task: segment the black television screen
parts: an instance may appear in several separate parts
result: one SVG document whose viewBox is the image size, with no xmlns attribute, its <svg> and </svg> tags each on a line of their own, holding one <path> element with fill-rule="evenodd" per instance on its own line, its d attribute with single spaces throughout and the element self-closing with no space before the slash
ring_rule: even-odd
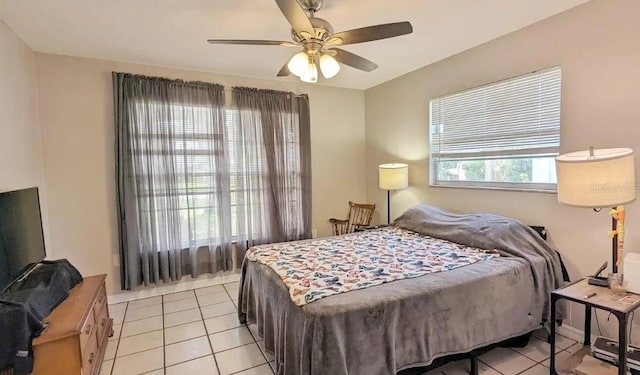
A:
<svg viewBox="0 0 640 375">
<path fill-rule="evenodd" d="M 40 261 L 45 257 L 45 250 L 38 190 L 36 187 L 20 190 L 0 193 L 0 291 L 4 290 L 17 278 Z"/>
</svg>

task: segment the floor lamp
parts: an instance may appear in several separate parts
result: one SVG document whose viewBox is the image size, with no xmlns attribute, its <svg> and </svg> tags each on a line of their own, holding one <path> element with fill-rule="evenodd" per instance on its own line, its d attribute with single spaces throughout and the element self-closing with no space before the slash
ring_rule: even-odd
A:
<svg viewBox="0 0 640 375">
<path fill-rule="evenodd" d="M 408 165 L 403 163 L 388 163 L 379 165 L 379 187 L 384 190 L 387 190 L 387 224 L 390 224 L 390 191 L 403 189 L 408 187 Z"/>
<path fill-rule="evenodd" d="M 556 158 L 557 188 L 558 202 L 574 206 L 592 208 L 597 212 L 602 208 L 613 207 L 612 216 L 612 273 L 617 273 L 622 249 L 623 236 L 622 225 L 624 216 L 622 205 L 630 203 L 636 200 L 634 160 L 633 151 L 627 148 L 600 149 L 594 150 L 592 146 L 589 150 L 574 152 L 561 155 Z M 617 218 L 619 212 L 622 219 L 619 226 Z"/>
</svg>

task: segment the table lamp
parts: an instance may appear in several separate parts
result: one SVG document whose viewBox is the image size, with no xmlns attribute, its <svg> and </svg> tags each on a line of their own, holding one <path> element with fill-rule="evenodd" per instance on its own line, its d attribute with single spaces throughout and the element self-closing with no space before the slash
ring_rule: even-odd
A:
<svg viewBox="0 0 640 375">
<path fill-rule="evenodd" d="M 408 165 L 403 163 L 388 163 L 379 165 L 379 187 L 382 189 L 387 190 L 387 224 L 390 224 L 390 191 L 403 189 L 408 187 Z"/>
<path fill-rule="evenodd" d="M 632 150 L 627 148 L 594 149 L 592 147 L 588 150 L 567 153 L 556 157 L 557 189 L 558 202 L 574 206 L 593 208 L 595 212 L 606 207 L 614 207 L 611 211 L 612 219 L 612 230 L 608 233 L 612 238 L 612 273 L 617 274 L 619 262 L 622 257 L 624 232 L 624 205 L 636 200 L 634 159 Z"/>
</svg>

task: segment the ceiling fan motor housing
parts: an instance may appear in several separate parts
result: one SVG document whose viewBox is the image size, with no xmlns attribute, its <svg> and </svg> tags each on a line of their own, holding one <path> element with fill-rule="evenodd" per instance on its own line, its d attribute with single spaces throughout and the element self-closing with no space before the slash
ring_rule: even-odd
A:
<svg viewBox="0 0 640 375">
<path fill-rule="evenodd" d="M 322 41 L 326 40 L 334 32 L 333 28 L 329 22 L 321 18 L 315 17 L 310 17 L 309 20 L 312 25 L 314 29 L 315 35 L 311 36 L 312 39 L 316 39 Z M 291 35 L 293 40 L 298 43 L 303 42 L 305 38 L 296 33 L 292 28 Z"/>
</svg>

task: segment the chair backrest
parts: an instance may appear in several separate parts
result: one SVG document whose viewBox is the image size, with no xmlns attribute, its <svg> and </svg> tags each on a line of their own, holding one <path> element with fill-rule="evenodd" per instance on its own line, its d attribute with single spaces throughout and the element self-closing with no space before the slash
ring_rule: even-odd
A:
<svg viewBox="0 0 640 375">
<path fill-rule="evenodd" d="M 350 210 L 349 211 L 347 233 L 351 233 L 355 231 L 356 228 L 369 226 L 371 223 L 375 209 L 375 204 L 368 204 L 356 203 L 349 201 Z"/>
</svg>

